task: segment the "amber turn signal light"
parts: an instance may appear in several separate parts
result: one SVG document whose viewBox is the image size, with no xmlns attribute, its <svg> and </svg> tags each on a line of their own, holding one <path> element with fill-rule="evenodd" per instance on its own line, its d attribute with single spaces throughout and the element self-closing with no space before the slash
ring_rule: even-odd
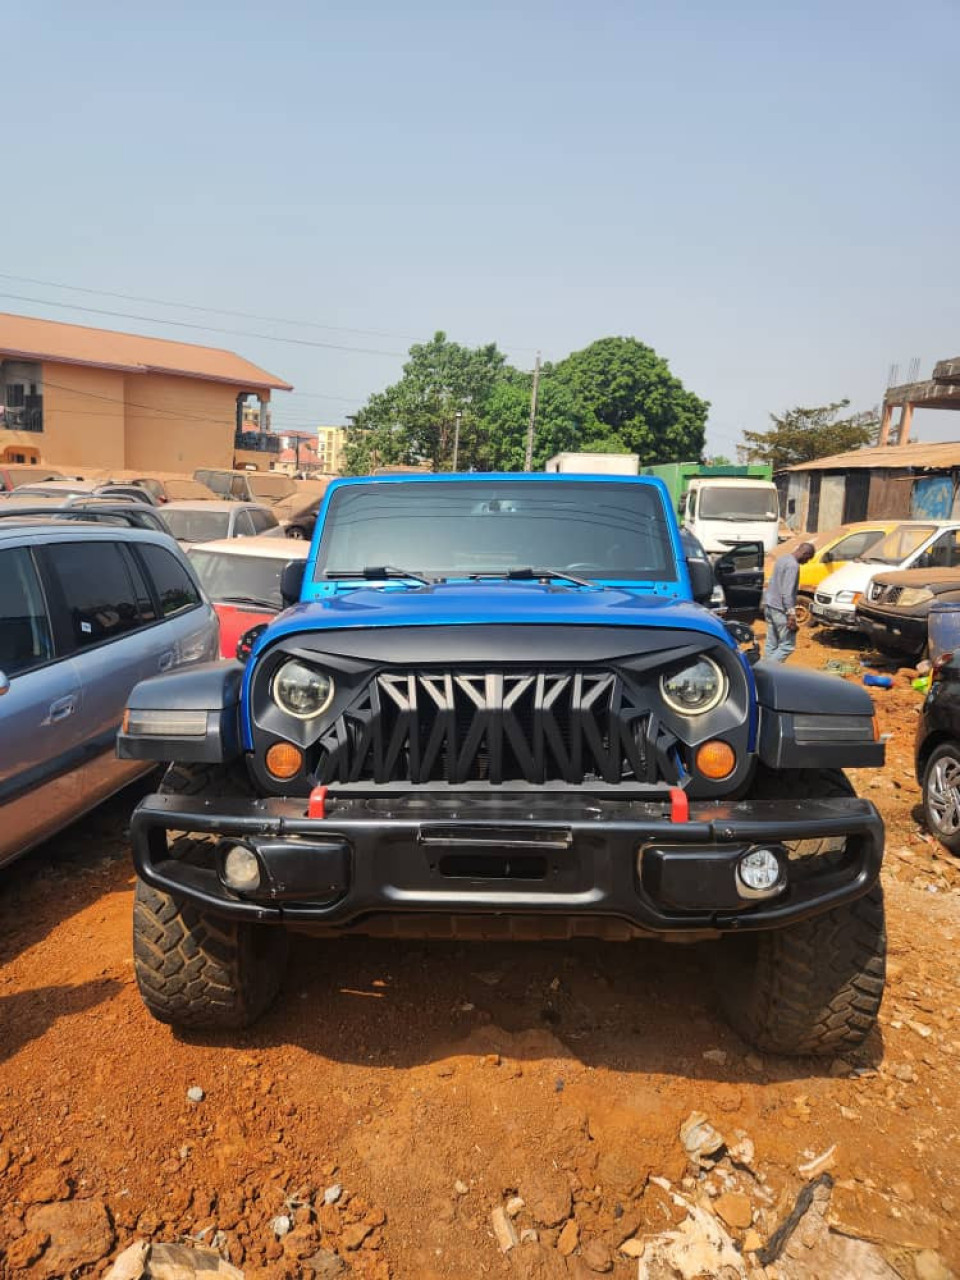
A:
<svg viewBox="0 0 960 1280">
<path fill-rule="evenodd" d="M 701 745 L 698 749 L 696 755 L 696 767 L 701 774 L 713 780 L 721 780 L 732 774 L 736 766 L 736 757 L 732 748 L 728 743 L 718 740 L 711 740 Z"/>
<path fill-rule="evenodd" d="M 290 743 L 278 742 L 270 746 L 266 752 L 265 761 L 267 769 L 271 775 L 279 779 L 289 779 L 299 772 L 303 763 L 303 754 L 300 749 Z"/>
</svg>

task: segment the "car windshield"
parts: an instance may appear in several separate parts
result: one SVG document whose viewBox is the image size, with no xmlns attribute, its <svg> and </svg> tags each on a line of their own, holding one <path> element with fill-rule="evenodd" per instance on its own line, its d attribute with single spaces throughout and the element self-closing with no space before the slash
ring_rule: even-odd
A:
<svg viewBox="0 0 960 1280">
<path fill-rule="evenodd" d="M 869 553 L 862 558 L 868 563 L 883 563 L 893 565 L 899 565 L 915 551 L 936 531 L 934 526 L 901 525 L 897 527 L 878 544 L 869 549 Z"/>
<path fill-rule="evenodd" d="M 225 511 L 210 511 L 172 508 L 168 506 L 164 511 L 163 519 L 175 538 L 182 542 L 197 543 L 228 537 L 230 513 Z"/>
<path fill-rule="evenodd" d="M 212 499 L 214 495 L 208 486 L 198 481 L 184 478 L 186 479 L 169 479 L 157 485 L 161 495 L 165 488 L 165 495 L 168 500 L 203 500 Z M 144 481 L 145 485 L 151 482 Z"/>
<path fill-rule="evenodd" d="M 778 519 L 779 513 L 776 489 L 762 486 L 733 486 L 719 485 L 702 488 L 698 516 L 705 519 L 770 521 Z"/>
<path fill-rule="evenodd" d="M 282 606 L 280 587 L 281 574 L 286 561 L 275 557 L 261 557 L 191 549 L 188 554 L 206 592 L 215 601 L 233 600 L 239 602 L 247 600 L 280 610 Z"/>
<path fill-rule="evenodd" d="M 529 568 L 565 571 L 582 578 L 639 581 L 676 581 L 677 571 L 667 517 L 657 488 L 643 483 L 574 481 L 556 482 L 479 480 L 386 483 L 343 486 L 332 496 L 316 567 L 316 578 L 362 573 L 371 567 L 393 565 L 432 577 L 451 578 Z"/>
</svg>

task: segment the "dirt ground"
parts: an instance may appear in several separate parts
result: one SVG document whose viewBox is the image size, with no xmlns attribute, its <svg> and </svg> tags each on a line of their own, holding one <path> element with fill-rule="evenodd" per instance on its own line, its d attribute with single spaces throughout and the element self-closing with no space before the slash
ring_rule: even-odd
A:
<svg viewBox="0 0 960 1280">
<path fill-rule="evenodd" d="M 249 1276 L 356 1275 L 378 1280 L 636 1276 L 638 1265 L 620 1246 L 670 1228 L 687 1215 L 675 1195 L 707 1206 L 728 1233 L 750 1277 L 866 1275 L 868 1263 L 837 1264 L 837 1239 L 871 1241 L 869 1273 L 927 1280 L 960 1271 L 960 1020 L 960 865 L 922 831 L 911 755 L 920 696 L 903 676 L 874 695 L 883 732 L 890 734 L 886 769 L 854 778 L 885 815 L 890 979 L 877 1034 L 849 1061 L 784 1060 L 755 1054 L 723 1024 L 712 992 L 713 950 L 638 944 L 466 946 L 296 940 L 282 1000 L 254 1030 L 232 1036 L 182 1035 L 149 1019 L 138 998 L 131 961 L 132 874 L 123 831 L 133 798 L 118 800 L 0 875 L 0 1258 L 4 1276 L 100 1275 L 134 1239 L 212 1243 Z M 689 1163 L 678 1130 L 698 1110 L 740 1155 L 699 1173 Z M 765 1245 L 821 1170 L 818 1198 L 829 1234 L 800 1225 L 780 1259 L 762 1268 Z M 853 640 L 827 645 L 807 631 L 795 660 L 814 667 L 859 653 Z M 499 1227 L 524 1241 L 503 1254 L 490 1217 L 498 1209 Z"/>
</svg>

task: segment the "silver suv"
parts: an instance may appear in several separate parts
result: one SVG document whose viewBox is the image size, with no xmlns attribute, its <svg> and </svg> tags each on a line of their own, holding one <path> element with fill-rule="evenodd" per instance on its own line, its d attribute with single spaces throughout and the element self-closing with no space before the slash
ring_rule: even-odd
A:
<svg viewBox="0 0 960 1280">
<path fill-rule="evenodd" d="M 46 522 L 25 516 L 0 520 L 0 863 L 7 862 L 58 831 L 145 771 L 142 764 L 116 760 L 114 742 L 130 689 L 143 678 L 187 664 L 218 658 L 218 622 L 187 559 L 168 535 L 140 529 Z"/>
</svg>

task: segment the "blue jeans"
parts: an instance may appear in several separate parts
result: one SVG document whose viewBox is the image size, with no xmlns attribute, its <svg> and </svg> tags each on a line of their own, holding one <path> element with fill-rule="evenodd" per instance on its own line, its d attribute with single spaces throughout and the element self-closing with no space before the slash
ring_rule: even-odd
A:
<svg viewBox="0 0 960 1280">
<path fill-rule="evenodd" d="M 796 631 L 790 629 L 787 624 L 787 616 L 785 612 L 767 607 L 764 612 L 766 627 L 766 638 L 764 652 L 764 659 L 782 663 L 786 661 L 796 648 Z"/>
</svg>

